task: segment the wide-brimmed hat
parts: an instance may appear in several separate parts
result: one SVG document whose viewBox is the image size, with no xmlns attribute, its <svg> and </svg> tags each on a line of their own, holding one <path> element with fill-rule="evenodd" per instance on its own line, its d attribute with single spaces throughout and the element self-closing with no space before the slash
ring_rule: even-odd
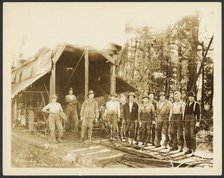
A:
<svg viewBox="0 0 224 178">
<path fill-rule="evenodd" d="M 95 93 L 93 90 L 89 90 L 88 95 L 92 94 L 96 94 Z"/>
<path fill-rule="evenodd" d="M 193 96 L 191 97 L 195 97 L 195 93 L 192 91 L 191 90 L 188 94 L 188 97 Z"/>
<path fill-rule="evenodd" d="M 110 94 L 110 96 L 118 97 L 119 96 L 115 93 L 111 93 L 113 94 Z"/>
<path fill-rule="evenodd" d="M 147 98 L 149 99 L 149 96 L 146 94 L 145 93 L 142 97 L 142 99 Z"/>
<path fill-rule="evenodd" d="M 53 99 L 57 99 L 57 96 L 54 94 L 52 94 L 50 98 Z"/>
<path fill-rule="evenodd" d="M 164 92 L 160 92 L 159 95 L 160 96 L 165 96 L 165 93 Z"/>
<path fill-rule="evenodd" d="M 137 97 L 136 96 L 133 92 L 131 92 L 128 94 L 128 97 L 131 96 Z"/>
</svg>

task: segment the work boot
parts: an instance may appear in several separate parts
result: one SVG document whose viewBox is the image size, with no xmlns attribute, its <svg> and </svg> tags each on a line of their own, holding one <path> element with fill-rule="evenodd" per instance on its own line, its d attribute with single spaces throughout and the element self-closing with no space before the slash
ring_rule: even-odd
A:
<svg viewBox="0 0 224 178">
<path fill-rule="evenodd" d="M 179 152 L 183 152 L 183 147 L 181 147 L 179 151 Z"/>
<path fill-rule="evenodd" d="M 193 153 L 192 152 L 192 150 L 188 148 L 186 152 L 185 151 L 185 155 Z"/>
<path fill-rule="evenodd" d="M 172 151 L 178 150 L 178 147 L 173 147 L 169 150 Z"/>
<path fill-rule="evenodd" d="M 84 139 L 82 139 L 78 142 L 81 143 L 85 142 L 84 141 Z"/>
<path fill-rule="evenodd" d="M 51 143 L 55 144 L 59 143 L 55 140 L 51 141 Z"/>
<path fill-rule="evenodd" d="M 58 140 L 59 143 L 63 143 L 63 142 L 60 137 Z"/>
<path fill-rule="evenodd" d="M 156 145 L 155 148 L 157 148 L 161 147 L 161 145 Z"/>
</svg>

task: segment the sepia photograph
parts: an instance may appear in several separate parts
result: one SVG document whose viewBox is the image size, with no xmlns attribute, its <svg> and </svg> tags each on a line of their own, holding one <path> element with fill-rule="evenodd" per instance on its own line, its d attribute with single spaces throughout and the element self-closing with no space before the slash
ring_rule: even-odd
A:
<svg viewBox="0 0 224 178">
<path fill-rule="evenodd" d="M 215 2 L 106 2 L 84 3 L 78 2 L 69 3 L 55 2 L 26 2 L 19 3 L 6 1 L 3 5 L 3 144 L 3 175 L 10 175 L 222 175 L 222 116 L 221 101 L 222 95 L 221 82 L 221 60 L 221 2 Z"/>
</svg>

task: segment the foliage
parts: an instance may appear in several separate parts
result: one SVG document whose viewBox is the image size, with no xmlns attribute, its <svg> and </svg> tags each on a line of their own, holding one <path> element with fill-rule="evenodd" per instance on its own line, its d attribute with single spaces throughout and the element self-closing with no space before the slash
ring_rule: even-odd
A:
<svg viewBox="0 0 224 178">
<path fill-rule="evenodd" d="M 178 90 L 185 93 L 191 90 L 198 92 L 199 85 L 194 87 L 194 84 L 197 79 L 198 68 L 201 64 L 203 58 L 201 52 L 200 43 L 198 39 L 199 33 L 199 19 L 197 15 L 193 16 L 185 17 L 175 24 L 169 26 L 165 32 L 161 33 L 157 33 L 150 27 L 134 28 L 134 34 L 127 42 L 120 56 L 118 64 L 118 75 L 135 87 L 141 92 L 150 91 L 158 94 L 159 91 L 165 91 L 168 96 L 170 91 Z M 204 70 L 204 100 L 210 101 L 212 96 L 213 80 L 213 69 L 212 56 L 206 59 Z"/>
</svg>

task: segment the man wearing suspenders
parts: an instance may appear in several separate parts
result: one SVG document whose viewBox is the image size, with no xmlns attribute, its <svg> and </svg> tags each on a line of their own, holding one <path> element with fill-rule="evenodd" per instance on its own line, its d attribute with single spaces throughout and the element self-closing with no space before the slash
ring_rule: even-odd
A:
<svg viewBox="0 0 224 178">
<path fill-rule="evenodd" d="M 199 103 L 195 101 L 195 96 L 194 92 L 190 92 L 188 96 L 188 101 L 186 105 L 185 112 L 185 119 L 184 117 L 185 123 L 185 137 L 187 148 L 187 152 L 186 150 L 185 154 L 190 154 L 196 150 L 196 127 L 199 127 L 199 125 L 201 114 L 201 110 L 200 105 Z"/>
<path fill-rule="evenodd" d="M 156 109 L 157 117 L 157 122 L 156 120 L 157 126 L 157 142 L 156 147 L 160 147 L 161 146 L 160 144 L 162 137 L 162 130 L 164 131 L 165 139 L 164 144 L 165 148 L 167 148 L 167 144 L 169 141 L 168 129 L 169 127 L 169 117 L 171 110 L 171 102 L 165 99 L 165 94 L 164 92 L 160 92 L 159 97 L 160 95 L 160 99 L 157 105 L 157 111 Z"/>
<path fill-rule="evenodd" d="M 185 104 L 181 99 L 181 93 L 177 91 L 174 94 L 174 102 L 172 105 L 172 107 L 169 118 L 170 124 L 170 131 L 171 139 L 170 144 L 171 148 L 170 151 L 177 150 L 178 150 L 178 145 L 180 145 L 180 150 L 178 151 L 182 152 L 183 150 L 184 143 L 183 132 L 183 120 L 184 116 Z"/>
</svg>

